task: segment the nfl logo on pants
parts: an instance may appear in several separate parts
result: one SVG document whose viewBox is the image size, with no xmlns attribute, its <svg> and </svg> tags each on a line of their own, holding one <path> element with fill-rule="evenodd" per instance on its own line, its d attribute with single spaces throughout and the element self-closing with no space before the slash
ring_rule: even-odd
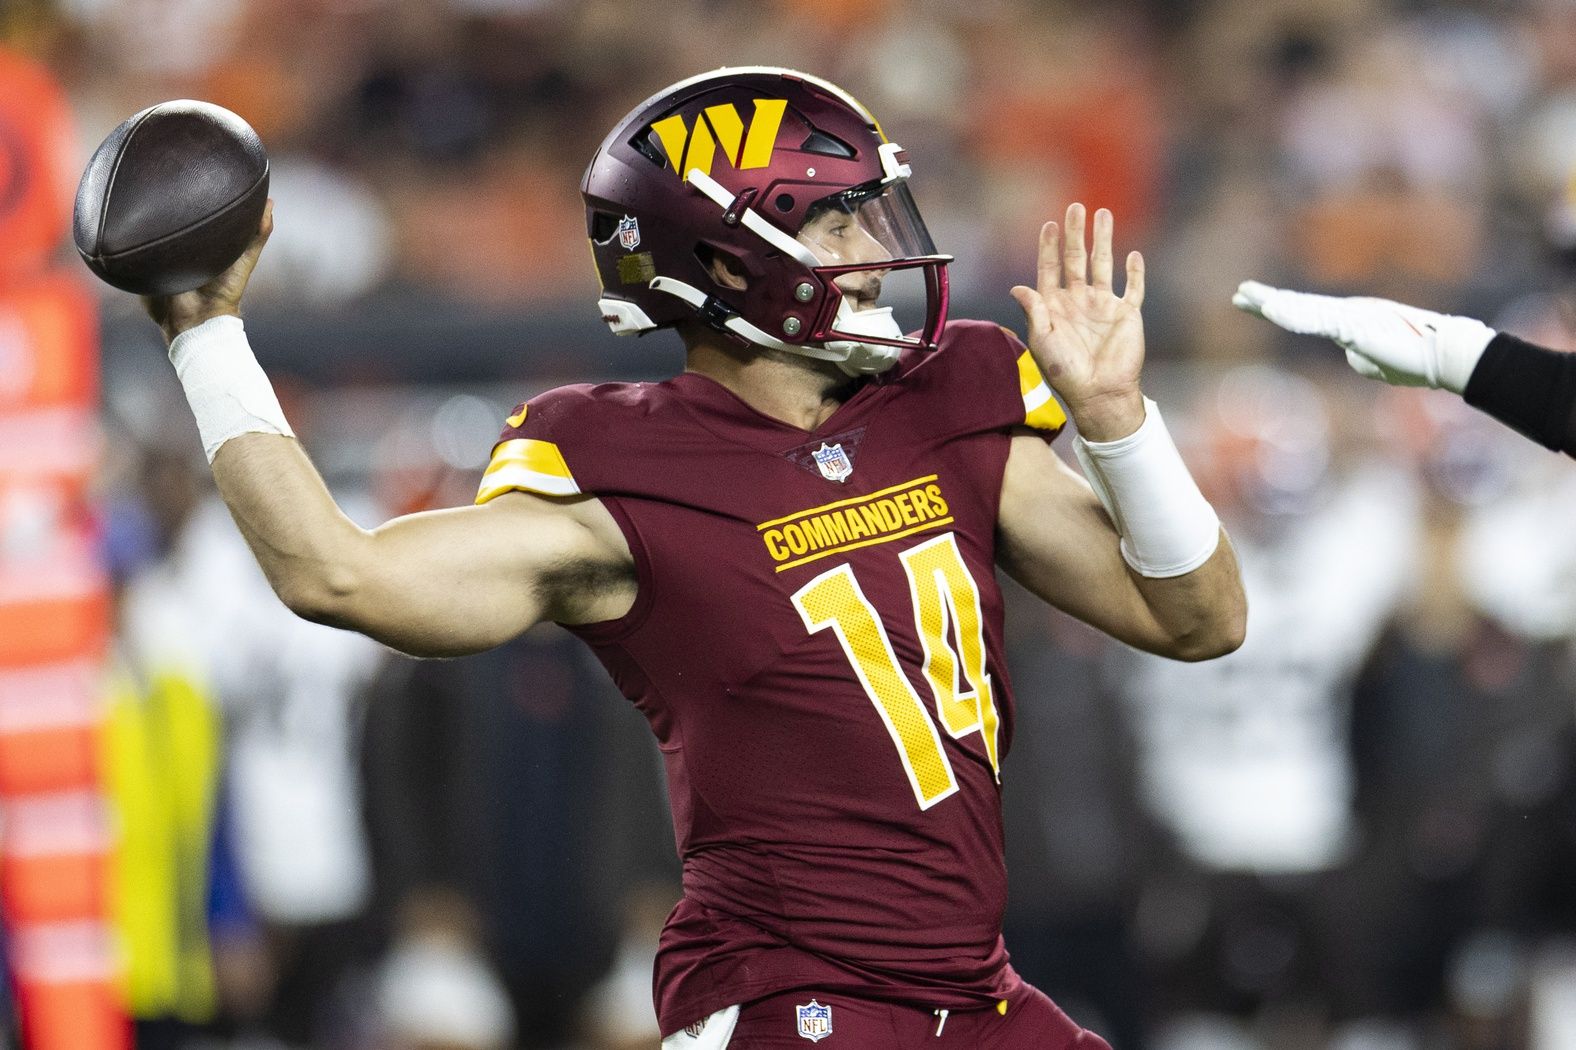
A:
<svg viewBox="0 0 1576 1050">
<path fill-rule="evenodd" d="M 796 1005 L 797 1021 L 797 1030 L 800 1037 L 816 1042 L 832 1034 L 831 1008 L 820 1004 L 814 998 L 809 1005 Z"/>
</svg>

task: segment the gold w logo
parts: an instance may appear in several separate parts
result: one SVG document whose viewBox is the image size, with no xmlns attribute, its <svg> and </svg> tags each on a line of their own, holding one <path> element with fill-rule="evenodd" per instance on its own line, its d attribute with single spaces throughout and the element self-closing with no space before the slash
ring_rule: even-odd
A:
<svg viewBox="0 0 1576 1050">
<path fill-rule="evenodd" d="M 707 107 L 692 129 L 687 128 L 681 115 L 675 114 L 652 125 L 670 161 L 684 180 L 691 169 L 697 169 L 710 176 L 719 145 L 727 162 L 738 170 L 766 167 L 770 162 L 786 105 L 783 99 L 756 99 L 754 112 L 747 134 L 742 120 L 734 104 L 723 104 Z"/>
</svg>

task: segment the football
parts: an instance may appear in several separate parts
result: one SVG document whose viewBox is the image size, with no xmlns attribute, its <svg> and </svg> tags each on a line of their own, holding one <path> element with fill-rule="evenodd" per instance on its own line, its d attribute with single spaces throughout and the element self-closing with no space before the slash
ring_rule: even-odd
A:
<svg viewBox="0 0 1576 1050">
<path fill-rule="evenodd" d="M 95 151 L 80 181 L 74 207 L 74 242 L 91 271 L 112 286 L 138 295 L 169 295 L 197 288 L 219 274 L 239 257 L 258 230 L 268 193 L 269 163 L 259 136 L 242 118 L 222 107 L 199 101 L 176 99 L 147 108 L 117 126 Z"/>
</svg>

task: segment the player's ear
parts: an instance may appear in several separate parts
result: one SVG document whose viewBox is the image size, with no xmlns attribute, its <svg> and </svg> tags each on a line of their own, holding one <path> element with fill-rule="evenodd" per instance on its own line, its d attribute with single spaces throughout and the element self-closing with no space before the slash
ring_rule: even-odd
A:
<svg viewBox="0 0 1576 1050">
<path fill-rule="evenodd" d="M 710 245 L 702 244 L 699 248 L 698 252 L 708 274 L 717 285 L 727 290 L 742 291 L 748 287 L 743 264 L 730 254 Z"/>
</svg>

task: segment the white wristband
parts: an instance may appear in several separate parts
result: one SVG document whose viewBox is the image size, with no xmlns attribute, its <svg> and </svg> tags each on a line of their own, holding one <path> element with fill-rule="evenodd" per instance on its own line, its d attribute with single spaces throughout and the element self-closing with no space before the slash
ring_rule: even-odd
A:
<svg viewBox="0 0 1576 1050">
<path fill-rule="evenodd" d="M 1210 558 L 1218 546 L 1220 527 L 1217 515 L 1197 487 L 1174 444 L 1154 402 L 1145 397 L 1146 416 L 1139 429 L 1127 436 L 1110 442 L 1089 442 L 1080 437 L 1074 439 L 1074 450 L 1087 479 L 1116 524 L 1121 537 L 1120 549 L 1127 564 L 1141 575 L 1153 578 L 1175 577 L 1195 570 Z"/>
<path fill-rule="evenodd" d="M 267 433 L 294 436 L 268 379 L 252 353 L 240 317 L 220 315 L 180 334 L 170 344 L 169 355 L 194 415 L 205 452 L 210 464 L 223 443 L 243 433 Z"/>
</svg>

